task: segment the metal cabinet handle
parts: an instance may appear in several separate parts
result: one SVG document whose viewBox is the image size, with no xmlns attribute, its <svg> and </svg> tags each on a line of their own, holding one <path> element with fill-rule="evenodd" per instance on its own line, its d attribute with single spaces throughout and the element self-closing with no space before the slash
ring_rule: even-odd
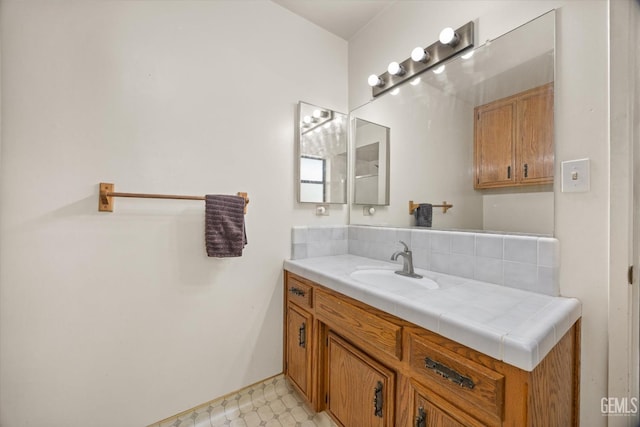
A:
<svg viewBox="0 0 640 427">
<path fill-rule="evenodd" d="M 507 178 L 510 179 L 511 177 L 511 166 L 508 166 L 507 169 Z"/>
<path fill-rule="evenodd" d="M 299 288 L 295 287 L 291 287 L 290 289 L 289 287 L 289 292 L 297 296 L 303 297 L 306 295 L 305 291 Z"/>
<path fill-rule="evenodd" d="M 299 329 L 299 337 L 298 335 L 299 341 L 299 347 L 305 348 L 306 346 L 306 324 L 304 323 L 303 322 Z"/>
<path fill-rule="evenodd" d="M 528 176 L 528 164 L 524 164 L 524 177 L 527 178 Z"/>
<path fill-rule="evenodd" d="M 434 361 L 426 356 L 424 360 L 426 368 L 432 370 L 439 375 L 448 380 L 463 387 L 465 387 L 472 390 L 475 386 L 474 382 L 471 379 L 460 374 L 454 370 L 440 363 Z"/>
<path fill-rule="evenodd" d="M 383 401 L 383 396 L 382 392 L 383 388 L 383 385 L 381 381 L 378 381 L 376 386 L 374 389 L 374 415 L 381 418 L 383 417 L 382 413 Z"/>
<path fill-rule="evenodd" d="M 427 417 L 423 407 L 419 407 L 418 412 L 418 414 L 415 419 L 415 427 L 426 427 Z"/>
</svg>

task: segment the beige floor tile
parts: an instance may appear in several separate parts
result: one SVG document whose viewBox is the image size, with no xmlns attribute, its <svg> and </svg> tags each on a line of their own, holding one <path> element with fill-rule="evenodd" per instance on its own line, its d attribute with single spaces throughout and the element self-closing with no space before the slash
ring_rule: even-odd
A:
<svg viewBox="0 0 640 427">
<path fill-rule="evenodd" d="M 180 416 L 163 421 L 161 427 L 319 427 L 336 427 L 327 414 L 323 413 L 316 414 L 310 410 L 288 381 L 281 375 L 264 382 L 248 388 L 225 398 L 210 402 Z M 159 422 L 150 427 L 160 426 Z"/>
</svg>

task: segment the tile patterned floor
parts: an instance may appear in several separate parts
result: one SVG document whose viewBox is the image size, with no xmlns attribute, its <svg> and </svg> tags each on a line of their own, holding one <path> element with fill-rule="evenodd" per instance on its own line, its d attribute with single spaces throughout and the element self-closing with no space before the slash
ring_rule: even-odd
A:
<svg viewBox="0 0 640 427">
<path fill-rule="evenodd" d="M 279 375 L 247 388 L 229 396 L 215 400 L 186 412 L 148 427 L 263 427 L 337 427 L 326 413 L 314 413 L 304 404 L 303 400 L 283 375 Z"/>
</svg>

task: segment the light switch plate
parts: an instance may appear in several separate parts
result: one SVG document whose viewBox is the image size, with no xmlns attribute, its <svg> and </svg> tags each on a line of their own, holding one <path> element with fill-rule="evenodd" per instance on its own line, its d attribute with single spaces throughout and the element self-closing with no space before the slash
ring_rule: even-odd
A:
<svg viewBox="0 0 640 427">
<path fill-rule="evenodd" d="M 581 159 L 561 162 L 562 188 L 562 192 L 586 192 L 590 191 L 590 161 L 587 157 L 586 159 Z"/>
</svg>

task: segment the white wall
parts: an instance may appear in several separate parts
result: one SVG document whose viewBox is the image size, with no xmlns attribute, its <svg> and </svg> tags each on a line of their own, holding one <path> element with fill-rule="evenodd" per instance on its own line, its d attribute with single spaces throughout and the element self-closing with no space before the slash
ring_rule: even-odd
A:
<svg viewBox="0 0 640 427">
<path fill-rule="evenodd" d="M 507 232 L 514 232 L 538 234 L 553 234 L 554 226 L 554 193 L 547 191 L 533 192 L 506 192 L 502 194 L 487 194 L 483 196 L 483 230 L 499 230 Z"/>
<path fill-rule="evenodd" d="M 0 426 L 144 426 L 282 371 L 282 260 L 290 255 L 290 225 L 317 222 L 312 209 L 294 203 L 294 112 L 300 98 L 339 111 L 347 111 L 347 43 L 268 1 L 28 1 L 2 1 L 2 116 L 0 266 Z M 246 219 L 249 243 L 241 259 L 207 259 L 203 242 L 203 206 L 201 202 L 116 199 L 114 213 L 97 213 L 98 182 L 114 182 L 118 191 L 185 194 L 248 192 L 251 199 Z M 320 220 L 344 224 L 346 208 L 332 208 L 332 216 Z"/>
<path fill-rule="evenodd" d="M 509 2 L 494 0 L 479 1 L 440 1 L 398 2 L 387 9 L 354 38 L 349 44 L 349 101 L 351 108 L 363 104 L 370 96 L 370 89 L 366 84 L 367 75 L 382 72 L 390 61 L 406 59 L 417 43 L 428 44 L 437 39 L 439 30 L 446 26 L 458 27 L 470 20 L 477 20 L 478 40 L 482 43 L 532 19 L 553 8 L 558 8 L 555 93 L 556 101 L 556 176 L 560 176 L 560 161 L 587 157 L 591 159 L 591 191 L 587 193 L 561 193 L 559 179 L 555 185 L 555 234 L 561 242 L 561 293 L 579 298 L 583 304 L 582 334 L 581 417 L 583 425 L 606 425 L 607 419 L 600 414 L 600 399 L 607 395 L 608 264 L 609 227 L 608 207 L 609 201 L 608 98 L 608 75 L 607 60 L 608 48 L 607 27 L 607 1 L 548 1 L 540 0 Z"/>
</svg>

